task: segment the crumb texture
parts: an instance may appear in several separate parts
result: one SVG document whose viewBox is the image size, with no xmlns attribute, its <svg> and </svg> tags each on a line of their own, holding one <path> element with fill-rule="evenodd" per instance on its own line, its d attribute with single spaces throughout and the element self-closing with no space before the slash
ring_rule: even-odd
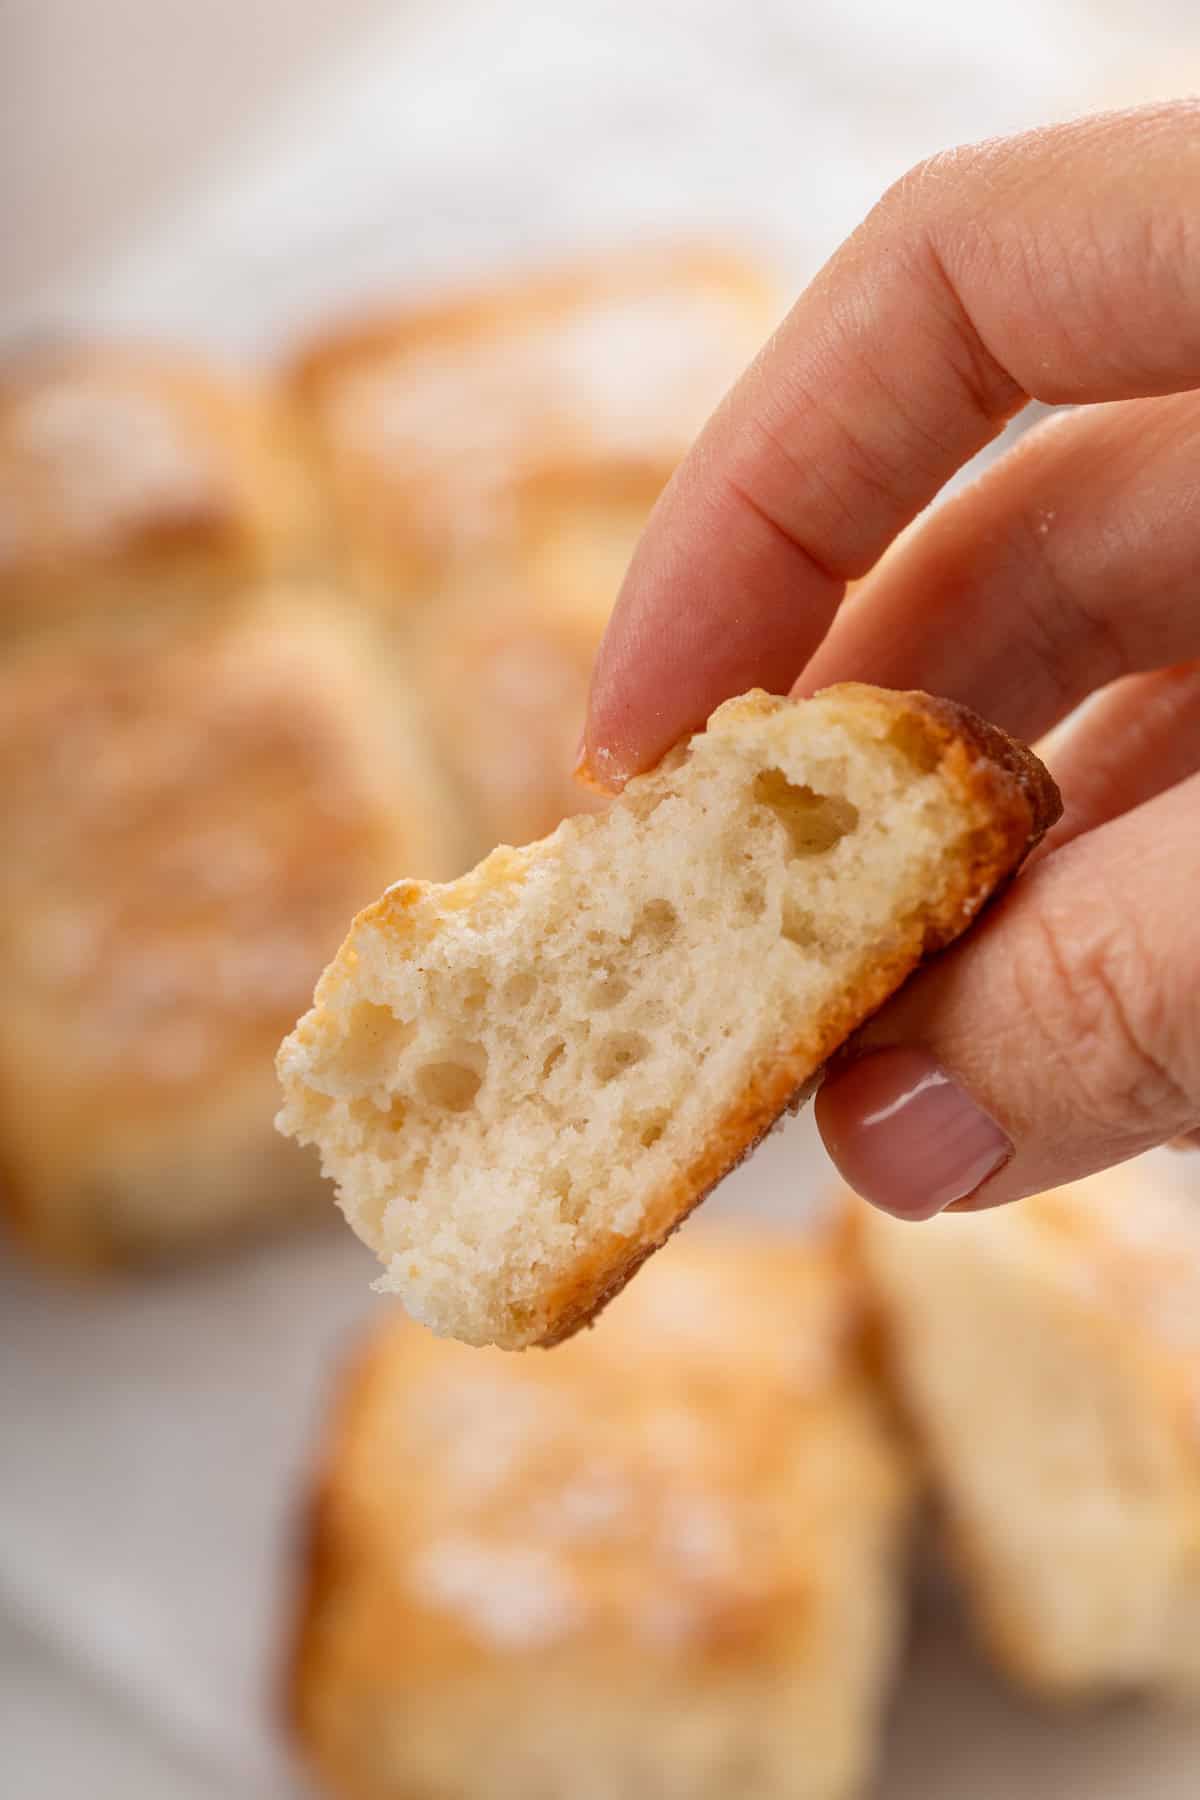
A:
<svg viewBox="0 0 1200 1800">
<path fill-rule="evenodd" d="M 900 982 L 928 946 L 955 935 L 1024 850 L 1034 825 L 1026 790 L 914 698 L 843 687 L 800 705 L 753 694 L 721 707 L 704 732 L 630 787 L 605 816 L 573 819 L 526 851 L 499 850 L 452 888 L 402 884 L 362 915 L 318 990 L 316 1005 L 281 1050 L 285 1129 L 318 1145 L 350 1221 L 387 1264 L 386 1282 L 432 1328 L 481 1344 L 549 1341 L 583 1320 L 790 1103 L 840 1040 Z"/>
</svg>

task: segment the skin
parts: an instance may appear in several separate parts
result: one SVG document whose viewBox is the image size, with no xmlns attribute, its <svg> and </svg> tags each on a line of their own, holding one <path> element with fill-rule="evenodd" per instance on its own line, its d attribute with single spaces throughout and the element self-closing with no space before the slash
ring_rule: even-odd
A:
<svg viewBox="0 0 1200 1800">
<path fill-rule="evenodd" d="M 614 791 L 731 695 L 754 685 L 803 694 L 845 678 L 927 690 L 965 703 L 1019 737 L 1039 739 L 1065 797 L 1065 817 L 1028 871 L 965 944 L 940 958 L 870 1024 L 823 1086 L 816 1112 L 827 1143 L 851 1185 L 898 1215 L 923 1218 L 947 1205 L 995 1205 L 1092 1172 L 1200 1126 L 1200 497 L 1200 101 L 1103 116 L 950 153 L 919 166 L 892 189 L 812 284 L 713 418 L 660 501 L 631 566 L 594 672 L 582 765 L 586 778 Z M 1037 427 L 966 490 L 914 524 L 945 482 L 1031 399 L 1079 408 Z"/>
</svg>

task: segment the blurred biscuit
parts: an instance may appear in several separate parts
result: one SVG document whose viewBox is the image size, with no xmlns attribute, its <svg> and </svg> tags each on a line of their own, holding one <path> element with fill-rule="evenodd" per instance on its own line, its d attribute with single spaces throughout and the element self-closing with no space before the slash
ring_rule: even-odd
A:
<svg viewBox="0 0 1200 1800">
<path fill-rule="evenodd" d="M 148 624 L 230 595 L 254 581 L 311 567 L 321 538 L 317 507 L 300 459 L 289 445 L 286 418 L 269 391 L 180 352 L 79 342 L 15 353 L 0 363 L 0 636 L 83 619 L 107 627 L 116 620 Z"/>
<path fill-rule="evenodd" d="M 0 976 L 6 1001 L 0 1023 L 0 1203 L 20 1233 L 48 1259 L 82 1265 L 164 1254 L 315 1202 L 316 1167 L 274 1133 L 273 1049 L 358 904 L 407 868 L 440 875 L 455 858 L 444 842 L 449 825 L 402 687 L 382 678 L 374 645 L 360 638 L 339 604 L 322 605 L 280 593 L 170 644 L 58 637 L 9 657 L 0 676 Z"/>
<path fill-rule="evenodd" d="M 1144 1165 L 1130 1167 L 982 1215 L 948 1216 L 915 1228 L 864 1210 L 861 1229 L 867 1265 L 882 1300 L 900 1391 L 923 1443 L 973 1609 L 1000 1664 L 1034 1690 L 1062 1697 L 1134 1688 L 1200 1697 L 1200 1215 L 1194 1195 L 1182 1195 Z"/>
<path fill-rule="evenodd" d="M 651 466 L 632 463 L 605 467 L 578 465 L 536 475 L 513 491 L 513 538 L 505 554 L 468 559 L 454 589 L 424 613 L 413 641 L 413 662 L 442 755 L 460 784 L 473 826 L 472 852 L 476 858 L 499 843 L 522 844 L 546 834 L 571 813 L 599 808 L 601 801 L 571 777 L 586 708 L 592 663 L 630 557 L 661 485 L 661 472 Z"/>
<path fill-rule="evenodd" d="M 459 564 L 512 540 L 514 494 L 538 471 L 635 460 L 654 466 L 664 481 L 724 392 L 758 348 L 775 321 L 773 295 L 757 271 L 735 258 L 706 252 L 645 250 L 549 275 L 533 276 L 438 304 L 386 311 L 315 340 L 295 359 L 289 384 L 299 420 L 332 501 L 344 552 L 360 585 L 389 604 L 420 601 L 454 583 Z"/>
<path fill-rule="evenodd" d="M 547 1356 L 510 1357 L 441 1342 L 398 1318 L 377 1332 L 341 1394 L 327 1449 L 289 1683 L 293 1728 L 329 1793 L 358 1800 L 513 1800 L 668 1795 L 674 1800 L 848 1800 L 866 1776 L 897 1640 L 910 1486 L 906 1465 L 861 1363 L 858 1290 L 836 1231 L 812 1243 L 700 1231 L 676 1242 L 592 1331 Z"/>
</svg>

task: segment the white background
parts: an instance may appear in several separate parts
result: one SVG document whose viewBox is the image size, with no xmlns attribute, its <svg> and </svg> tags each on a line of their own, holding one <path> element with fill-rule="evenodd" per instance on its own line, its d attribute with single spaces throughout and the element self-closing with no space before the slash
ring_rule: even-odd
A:
<svg viewBox="0 0 1200 1800">
<path fill-rule="evenodd" d="M 0 328 L 16 334 L 65 323 L 148 331 L 252 355 L 267 353 L 329 305 L 586 247 L 698 231 L 760 251 L 797 287 L 893 177 L 924 152 L 1085 109 L 1200 86 L 1200 23 L 1192 0 L 1008 0 L 1000 7 L 949 0 L 557 0 L 556 4 L 283 0 L 0 0 Z M 270 1799 L 298 1792 L 271 1725 L 278 1646 L 292 1586 L 294 1516 L 338 1354 L 372 1306 L 367 1254 L 336 1232 L 161 1282 L 84 1295 L 52 1288 L 16 1265 L 0 1268 L 0 1790 L 24 1800 Z M 875 1799 L 1194 1800 L 1200 1784 L 1200 1724 L 1125 1707 L 1065 1723 L 1010 1699 L 973 1661 L 939 1603 L 927 1604 Z M 827 1177 L 803 1120 L 730 1182 L 719 1204 L 778 1214 L 798 1213 Z"/>
</svg>

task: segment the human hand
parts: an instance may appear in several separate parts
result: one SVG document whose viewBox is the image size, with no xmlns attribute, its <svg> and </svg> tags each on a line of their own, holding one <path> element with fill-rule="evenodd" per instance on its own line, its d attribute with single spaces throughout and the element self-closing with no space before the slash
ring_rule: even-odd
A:
<svg viewBox="0 0 1200 1800">
<path fill-rule="evenodd" d="M 995 1205 L 1095 1171 L 1200 1125 L 1200 660 L 1200 599 L 1200 203 L 1200 101 L 1094 118 L 937 157 L 899 182 L 821 273 L 715 416 L 661 499 L 632 564 L 594 672 L 584 754 L 593 778 L 615 789 L 733 694 L 755 685 L 804 693 L 846 678 L 927 690 L 965 703 L 1021 738 L 1036 739 L 1096 695 L 1044 748 L 1067 809 L 1035 863 L 964 944 L 931 964 L 866 1027 L 825 1082 L 815 1108 L 826 1143 L 850 1184 L 900 1216 L 925 1218 L 951 1204 Z M 975 482 L 893 543 L 945 482 L 1031 398 L 1080 408 L 1037 427 Z M 846 581 L 871 574 L 839 611 Z"/>
</svg>

